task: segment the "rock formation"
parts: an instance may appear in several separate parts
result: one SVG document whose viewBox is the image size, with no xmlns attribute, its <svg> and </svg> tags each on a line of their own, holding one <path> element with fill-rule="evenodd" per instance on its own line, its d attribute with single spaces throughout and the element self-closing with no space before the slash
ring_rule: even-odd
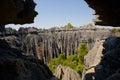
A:
<svg viewBox="0 0 120 80">
<path fill-rule="evenodd" d="M 119 17 L 120 11 L 120 7 L 119 3 L 120 3 L 118 0 L 104 0 L 106 1 L 102 0 L 96 0 L 98 1 L 92 0 L 85 0 L 91 8 L 95 10 L 95 11 L 94 15 L 95 13 L 96 17 L 94 20 L 94 21 L 96 25 L 111 26 L 116 26 L 114 27 L 119 26 L 120 26 L 120 15 Z"/>
<path fill-rule="evenodd" d="M 4 25 L 7 24 L 11 23 L 18 24 L 22 24 L 29 23 L 33 22 L 34 18 L 37 14 L 34 10 L 36 4 L 32 1 L 34 0 L 1 0 L 0 3 L 1 7 L 0 8 L 0 32 L 2 32 L 2 34 L 0 34 L 0 80 L 58 80 L 57 78 L 53 77 L 52 73 L 47 66 L 47 65 L 44 64 L 43 61 L 37 59 L 36 57 L 32 56 L 27 56 L 23 55 L 22 51 L 19 49 L 22 45 L 20 41 L 21 38 L 17 38 L 17 37 L 23 35 L 18 35 L 17 31 L 10 28 L 6 30 L 7 33 L 3 33 L 5 32 L 5 29 Z M 3 37 L 1 36 L 9 36 L 4 39 L 2 39 Z M 9 44 L 5 41 L 6 38 L 9 43 Z M 10 36 L 11 34 L 14 36 Z M 26 34 L 24 33 L 23 33 L 24 35 Z M 9 46 L 10 43 L 11 46 Z M 8 14 L 9 12 L 9 16 Z M 18 49 L 16 49 L 17 47 Z"/>
<path fill-rule="evenodd" d="M 39 60 L 36 58 L 35 57 L 22 55 L 21 51 L 18 50 L 14 48 L 11 48 L 5 40 L 0 39 L 0 79 L 3 80 L 51 80 L 49 79 L 54 80 L 53 78 L 54 78 L 51 72 L 47 66 L 40 60 Z"/>
<path fill-rule="evenodd" d="M 32 23 L 34 19 L 34 18 L 37 14 L 37 13 L 35 10 L 34 12 L 35 6 L 36 5 L 33 0 L 1 0 L 0 3 L 1 7 L 0 8 L 0 25 L 11 24 L 11 23 L 18 24 Z M 9 12 L 9 16 L 8 14 Z"/>
<path fill-rule="evenodd" d="M 83 77 L 86 75 L 84 74 L 95 73 L 95 66 L 97 66 L 100 62 L 103 55 L 102 53 L 104 48 L 103 46 L 104 40 L 97 40 L 94 45 L 94 46 L 88 53 L 84 58 L 84 62 L 85 66 L 83 73 Z M 86 80 L 89 78 L 85 79 Z M 90 80 L 92 80 L 91 78 Z"/>
<path fill-rule="evenodd" d="M 57 78 L 53 77 L 52 73 L 47 66 L 48 65 L 45 65 L 43 61 L 37 59 L 36 57 L 32 56 L 27 56 L 23 55 L 22 51 L 20 50 L 18 50 L 21 45 L 22 45 L 20 41 L 21 38 L 17 38 L 17 37 L 22 35 L 23 34 L 19 35 L 18 34 L 15 30 L 8 28 L 10 29 L 5 29 L 8 30 L 4 35 L 8 34 L 6 35 L 10 37 L 6 37 L 5 39 L 1 39 L 4 37 L 1 37 L 2 36 L 4 36 L 1 34 L 0 33 L 0 80 L 58 80 Z M 7 24 L 11 23 L 18 24 L 22 24 L 29 23 L 33 22 L 34 18 L 37 14 L 34 10 L 35 6 L 35 2 L 34 4 L 33 0 L 1 0 L 0 3 L 1 7 L 0 8 L 0 32 L 2 32 L 3 33 L 5 28 L 4 25 Z M 9 43 L 9 44 L 5 41 L 5 40 L 6 38 Z M 13 36 L 9 36 L 9 35 L 14 34 Z M 9 45 L 10 43 L 11 45 L 10 47 Z M 26 34 L 24 33 L 23 33 L 24 35 Z M 9 16 L 8 14 L 9 12 Z M 16 49 L 17 47 L 18 49 Z"/>
<path fill-rule="evenodd" d="M 66 56 L 74 54 L 76 54 L 76 49 L 78 48 L 79 44 L 83 42 L 88 43 L 88 46 L 90 50 L 93 46 L 96 39 L 105 39 L 110 36 L 111 36 L 111 31 L 106 29 L 91 29 L 93 30 L 87 29 L 76 29 L 78 30 L 72 29 L 59 29 L 55 30 L 51 29 L 47 30 L 41 30 L 34 28 L 21 28 L 17 31 L 13 30 L 13 32 L 10 27 L 8 30 L 7 28 L 8 34 L 10 33 L 13 34 L 12 36 L 8 35 L 9 36 L 4 37 L 7 42 L 13 47 L 22 50 L 25 55 L 32 55 L 40 59 L 45 60 L 45 62 L 47 62 L 52 58 L 53 58 L 57 57 L 60 53 L 64 53 Z M 17 35 L 18 34 L 20 35 Z"/>
<path fill-rule="evenodd" d="M 103 48 L 99 49 L 101 48 L 98 48 L 96 51 L 96 53 L 97 53 L 97 51 L 98 50 L 100 49 L 101 53 L 102 51 L 102 54 L 100 53 L 100 56 L 99 53 L 95 56 L 99 55 L 99 58 L 98 57 L 99 60 L 97 63 L 97 64 L 94 65 L 94 60 L 92 60 L 93 63 L 91 64 L 90 62 L 89 64 L 87 63 L 86 67 L 89 67 L 91 68 L 86 69 L 85 75 L 84 78 L 86 80 L 119 80 L 120 78 L 119 79 L 120 67 L 120 63 L 119 65 L 120 59 L 119 61 L 120 53 L 120 37 L 109 37 L 111 38 L 107 38 L 103 44 L 103 45 L 101 44 L 100 46 L 103 46 Z M 89 56 L 89 57 L 87 56 L 91 54 L 90 52 L 85 58 L 89 58 L 96 59 L 97 62 L 97 57 L 96 58 L 93 56 Z M 100 59 L 99 59 L 101 56 L 102 55 L 103 55 L 100 61 Z M 92 65 L 94 66 L 92 67 L 89 66 Z M 87 59 L 90 60 L 92 59 Z M 87 62 L 86 60 L 85 62 Z"/>
<path fill-rule="evenodd" d="M 8 43 L 3 40 L 0 40 L 0 79 L 3 80 L 38 80 L 42 79 L 40 80 L 56 79 L 54 78 L 56 77 L 52 78 L 52 75 L 48 68 L 39 60 L 33 57 L 28 57 L 24 55 L 21 54 L 21 51 L 11 48 L 8 44 Z M 94 78 L 96 80 L 105 80 L 103 79 L 110 80 L 119 80 L 120 70 L 119 58 L 120 56 L 120 46 L 119 41 L 120 43 L 120 38 L 108 38 L 105 42 L 104 44 L 103 57 L 100 63 L 94 68 L 95 72 L 93 73 L 88 73 L 84 76 L 87 80 L 91 80 L 91 78 Z M 37 14 L 34 10 L 35 5 L 33 1 L 34 0 L 1 0 L 0 3 L 1 7 L 0 8 L 1 13 L 0 14 L 0 28 L 2 24 L 3 25 L 11 23 L 18 24 L 32 23 L 34 18 Z M 104 0 L 106 1 L 100 0 L 97 1 L 93 0 L 85 0 L 95 11 L 97 15 L 97 20 L 96 18 L 95 23 L 99 25 L 116 26 L 120 26 L 120 18 L 119 14 L 120 12 L 120 8 L 119 1 L 117 0 Z M 19 35 L 18 36 L 17 34 L 13 36 L 15 43 L 13 42 L 11 42 L 12 46 L 17 48 L 21 48 L 22 45 L 24 44 L 18 41 L 25 38 L 27 34 L 23 35 L 22 33 L 20 36 L 23 38 L 17 38 Z M 54 37 L 56 35 L 54 32 L 54 36 L 53 36 L 49 45 L 48 41 L 47 41 L 50 36 L 47 36 L 47 40 L 43 41 L 45 43 L 44 48 L 48 49 L 47 45 L 52 46 L 50 50 L 52 50 L 52 48 L 57 46 L 59 48 L 59 46 L 55 45 L 58 43 L 56 42 L 52 42 L 52 41 L 56 41 L 56 38 Z M 72 41 L 72 37 L 70 37 L 67 40 L 65 37 L 61 36 L 63 41 L 64 39 L 66 42 L 73 43 Z M 58 51 L 56 49 L 50 52 L 54 52 L 50 57 L 55 57 L 52 55 L 58 56 L 54 54 L 55 53 Z M 67 52 L 68 49 L 61 48 L 59 49 L 63 49 L 63 52 Z M 31 44 L 35 47 L 36 45 L 39 46 L 34 42 Z M 31 41 L 37 41 L 32 37 Z M 9 42 L 12 39 L 7 38 Z M 65 47 L 67 47 L 66 44 L 63 43 Z M 74 45 L 70 45 L 70 47 L 72 47 L 76 45 Z M 66 38 L 68 35 L 66 31 Z M 39 35 L 37 34 L 38 36 L 35 36 L 37 39 Z M 45 56 L 50 54 L 48 54 L 46 52 Z M 33 48 L 34 52 L 35 51 L 37 50 Z M 46 33 L 45 33 L 45 35 L 50 35 Z M 50 31 L 50 34 L 53 34 L 53 32 L 51 33 Z M 44 36 L 44 33 L 41 35 Z M 33 53 L 36 55 L 38 54 Z M 35 34 L 37 33 L 35 32 L 34 32 Z M 76 35 L 75 33 L 74 37 Z M 76 40 L 78 39 L 76 38 L 75 38 Z M 68 53 L 65 54 L 68 55 Z M 28 38 L 30 35 L 29 33 L 29 35 Z M 20 47 L 15 47 L 18 46 Z M 9 16 L 8 14 L 9 12 Z"/>
<path fill-rule="evenodd" d="M 71 68 L 60 65 L 56 68 L 54 75 L 60 79 L 61 80 L 81 80 L 81 79 L 78 73 L 76 72 L 72 69 Z"/>
</svg>

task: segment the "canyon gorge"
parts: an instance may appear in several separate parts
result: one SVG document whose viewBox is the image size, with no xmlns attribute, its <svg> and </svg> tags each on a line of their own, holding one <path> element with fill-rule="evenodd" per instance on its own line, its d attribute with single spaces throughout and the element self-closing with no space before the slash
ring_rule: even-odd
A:
<svg viewBox="0 0 120 80">
<path fill-rule="evenodd" d="M 103 40 L 110 36 L 112 36 L 111 31 L 112 30 L 106 29 L 98 29 L 100 28 L 87 29 L 73 28 L 75 29 L 57 28 L 48 29 L 44 30 L 35 28 L 20 28 L 18 31 L 14 29 L 10 28 L 6 28 L 6 36 L 4 38 L 8 43 L 11 47 L 16 48 L 22 51 L 24 55 L 34 56 L 39 59 L 43 60 L 45 62 L 50 62 L 48 61 L 52 58 L 56 58 L 61 53 L 65 54 L 65 56 L 72 55 L 77 53 L 76 50 L 79 47 L 80 43 L 87 43 L 88 48 L 91 49 L 93 46 L 96 40 Z"/>
</svg>

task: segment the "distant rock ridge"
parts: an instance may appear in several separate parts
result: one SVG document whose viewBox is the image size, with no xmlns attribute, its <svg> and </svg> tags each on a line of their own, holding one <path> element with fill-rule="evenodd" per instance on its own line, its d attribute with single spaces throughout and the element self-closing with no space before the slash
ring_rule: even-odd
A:
<svg viewBox="0 0 120 80">
<path fill-rule="evenodd" d="M 111 36 L 111 31 L 107 29 L 83 29 L 77 28 L 79 29 L 74 28 L 72 29 L 60 28 L 58 29 L 54 28 L 45 30 L 39 29 L 32 27 L 34 28 L 21 28 L 17 31 L 10 29 L 12 28 L 7 28 L 6 30 L 8 34 L 12 34 L 12 36 L 6 34 L 5 39 L 12 47 L 19 49 L 26 55 L 31 55 L 43 60 L 48 63 L 51 58 L 59 57 L 57 56 L 61 53 L 64 53 L 65 55 L 66 56 L 74 54 L 76 54 L 76 50 L 78 47 L 80 43 L 84 42 L 88 44 L 89 49 L 91 49 L 93 46 L 96 40 L 102 39 L 106 39 L 107 37 Z"/>
</svg>

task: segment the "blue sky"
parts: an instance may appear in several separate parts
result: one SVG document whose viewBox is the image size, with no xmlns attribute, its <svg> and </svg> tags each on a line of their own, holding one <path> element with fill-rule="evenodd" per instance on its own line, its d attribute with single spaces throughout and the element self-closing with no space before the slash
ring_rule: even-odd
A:
<svg viewBox="0 0 120 80">
<path fill-rule="evenodd" d="M 90 23 L 92 23 L 92 19 L 95 17 L 92 15 L 94 12 L 91 8 L 90 9 L 84 0 L 34 0 L 37 4 L 36 8 L 35 8 L 38 13 L 38 14 L 35 19 L 34 22 L 35 23 L 24 25 L 15 25 L 17 26 L 12 25 L 8 25 L 6 26 L 11 26 L 11 27 L 13 26 L 15 28 L 19 28 L 20 26 L 25 27 L 30 27 L 45 28 L 49 28 L 59 26 L 57 27 L 63 26 L 68 23 L 70 22 L 72 24 L 76 27 L 77 27 Z"/>
</svg>

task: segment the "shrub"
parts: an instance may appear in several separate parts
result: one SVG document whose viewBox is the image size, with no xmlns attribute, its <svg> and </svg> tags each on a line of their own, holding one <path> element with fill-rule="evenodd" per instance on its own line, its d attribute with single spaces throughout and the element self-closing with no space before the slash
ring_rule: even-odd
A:
<svg viewBox="0 0 120 80">
<path fill-rule="evenodd" d="M 63 27 L 67 28 L 74 28 L 74 26 L 70 23 L 69 23 Z"/>
<path fill-rule="evenodd" d="M 65 57 L 66 56 L 62 53 L 60 54 L 58 58 L 51 59 L 51 60 L 48 65 L 52 72 L 54 73 L 54 71 L 58 65 L 61 65 L 59 64 L 70 67 L 80 74 L 81 76 L 84 66 L 83 59 L 85 55 L 86 55 L 88 51 L 87 44 L 85 43 L 81 43 L 77 49 L 77 54 L 72 55 Z"/>
<path fill-rule="evenodd" d="M 112 33 L 120 33 L 120 29 L 118 28 L 114 28 L 113 30 L 112 28 Z"/>
</svg>

